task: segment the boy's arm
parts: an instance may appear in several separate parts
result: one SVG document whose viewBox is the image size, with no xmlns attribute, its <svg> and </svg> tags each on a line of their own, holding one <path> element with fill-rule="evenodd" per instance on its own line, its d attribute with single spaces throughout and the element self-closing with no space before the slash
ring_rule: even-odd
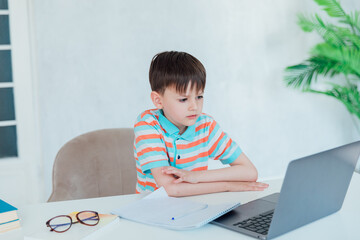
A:
<svg viewBox="0 0 360 240">
<path fill-rule="evenodd" d="M 200 183 L 191 183 L 185 182 L 175 183 L 176 178 L 171 174 L 170 175 L 163 172 L 162 167 L 160 167 L 151 169 L 151 172 L 156 182 L 159 187 L 163 186 L 169 196 L 178 197 L 183 196 L 187 196 L 203 194 L 229 191 L 233 192 L 244 191 L 261 191 L 267 188 L 268 184 L 253 182 L 229 181 L 208 182 Z"/>
<path fill-rule="evenodd" d="M 174 180 L 174 183 L 188 182 L 189 183 L 197 183 L 216 182 L 239 181 L 256 182 L 258 175 L 257 171 L 255 167 L 243 152 L 234 162 L 230 163 L 230 167 L 219 169 L 199 171 L 190 171 L 174 168 L 176 167 L 162 167 L 163 174 L 174 175 L 179 178 Z"/>
</svg>

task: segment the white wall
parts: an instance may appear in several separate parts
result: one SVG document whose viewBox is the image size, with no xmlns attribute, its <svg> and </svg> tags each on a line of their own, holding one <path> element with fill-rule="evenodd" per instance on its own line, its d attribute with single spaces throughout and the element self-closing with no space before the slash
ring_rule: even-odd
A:
<svg viewBox="0 0 360 240">
<path fill-rule="evenodd" d="M 51 192 L 51 177 L 53 161 L 58 150 L 65 142 L 78 135 L 95 129 L 118 127 L 131 127 L 137 115 L 142 111 L 152 107 L 148 79 L 148 69 L 153 54 L 167 50 L 187 51 L 202 61 L 207 70 L 207 82 L 204 112 L 214 116 L 223 128 L 238 143 L 259 169 L 260 177 L 265 178 L 283 174 L 288 162 L 295 158 L 359 139 L 349 115 L 343 106 L 334 100 L 323 96 L 302 93 L 285 87 L 283 80 L 283 71 L 286 66 L 298 63 L 307 57 L 309 49 L 319 40 L 316 34 L 304 34 L 296 24 L 296 13 L 301 12 L 314 12 L 320 9 L 311 1 L 265 0 L 261 1 L 239 0 L 187 0 L 183 1 L 167 0 L 137 0 L 129 1 L 107 0 L 103 1 L 87 0 L 33 0 L 34 52 L 36 59 L 38 101 L 44 173 L 45 201 Z M 342 0 L 347 9 L 360 8 L 359 2 Z"/>
</svg>

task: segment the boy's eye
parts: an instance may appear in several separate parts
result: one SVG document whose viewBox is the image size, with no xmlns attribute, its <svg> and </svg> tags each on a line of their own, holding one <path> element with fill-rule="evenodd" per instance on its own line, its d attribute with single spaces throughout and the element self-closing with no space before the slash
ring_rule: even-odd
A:
<svg viewBox="0 0 360 240">
<path fill-rule="evenodd" d="M 197 99 L 202 99 L 204 97 L 202 96 L 197 96 Z"/>
<path fill-rule="evenodd" d="M 179 99 L 180 102 L 184 102 L 188 99 L 186 98 L 182 98 L 184 99 Z"/>
</svg>

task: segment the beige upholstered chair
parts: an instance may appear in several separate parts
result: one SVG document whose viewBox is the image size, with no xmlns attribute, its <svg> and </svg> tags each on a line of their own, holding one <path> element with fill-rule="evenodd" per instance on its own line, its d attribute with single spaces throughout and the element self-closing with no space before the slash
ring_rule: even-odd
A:
<svg viewBox="0 0 360 240">
<path fill-rule="evenodd" d="M 66 143 L 59 151 L 56 157 L 53 168 L 53 191 L 48 201 L 57 201 L 77 199 L 109 196 L 135 193 L 136 175 L 135 161 L 133 155 L 133 146 L 134 136 L 133 129 L 127 128 L 121 129 L 107 129 L 90 132 L 79 136 Z"/>
</svg>

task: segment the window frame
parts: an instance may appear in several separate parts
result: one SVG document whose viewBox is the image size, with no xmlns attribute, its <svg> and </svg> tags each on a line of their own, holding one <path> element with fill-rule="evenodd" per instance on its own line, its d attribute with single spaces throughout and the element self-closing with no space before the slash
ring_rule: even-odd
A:
<svg viewBox="0 0 360 240">
<path fill-rule="evenodd" d="M 23 0 L 18 0 L 14 1 L 8 0 L 8 10 L 0 10 L 0 14 L 9 14 L 10 41 L 10 45 L 0 45 L 0 49 L 4 50 L 11 49 L 12 69 L 12 83 L 0 83 L 0 87 L 11 86 L 14 92 L 15 121 L 2 121 L 0 126 L 16 125 L 17 135 L 17 141 L 18 157 L 6 157 L 0 159 L 0 179 L 7 179 L 7 175 L 11 179 L 19 179 L 14 185 L 19 186 L 19 189 L 15 189 L 12 194 L 15 196 L 15 191 L 22 191 L 25 198 L 22 203 L 35 203 L 41 201 L 43 192 L 42 181 L 42 164 L 40 150 L 38 115 L 36 92 L 37 88 L 35 78 L 35 59 L 31 51 L 34 47 L 32 39 L 32 16 L 31 1 Z"/>
</svg>

